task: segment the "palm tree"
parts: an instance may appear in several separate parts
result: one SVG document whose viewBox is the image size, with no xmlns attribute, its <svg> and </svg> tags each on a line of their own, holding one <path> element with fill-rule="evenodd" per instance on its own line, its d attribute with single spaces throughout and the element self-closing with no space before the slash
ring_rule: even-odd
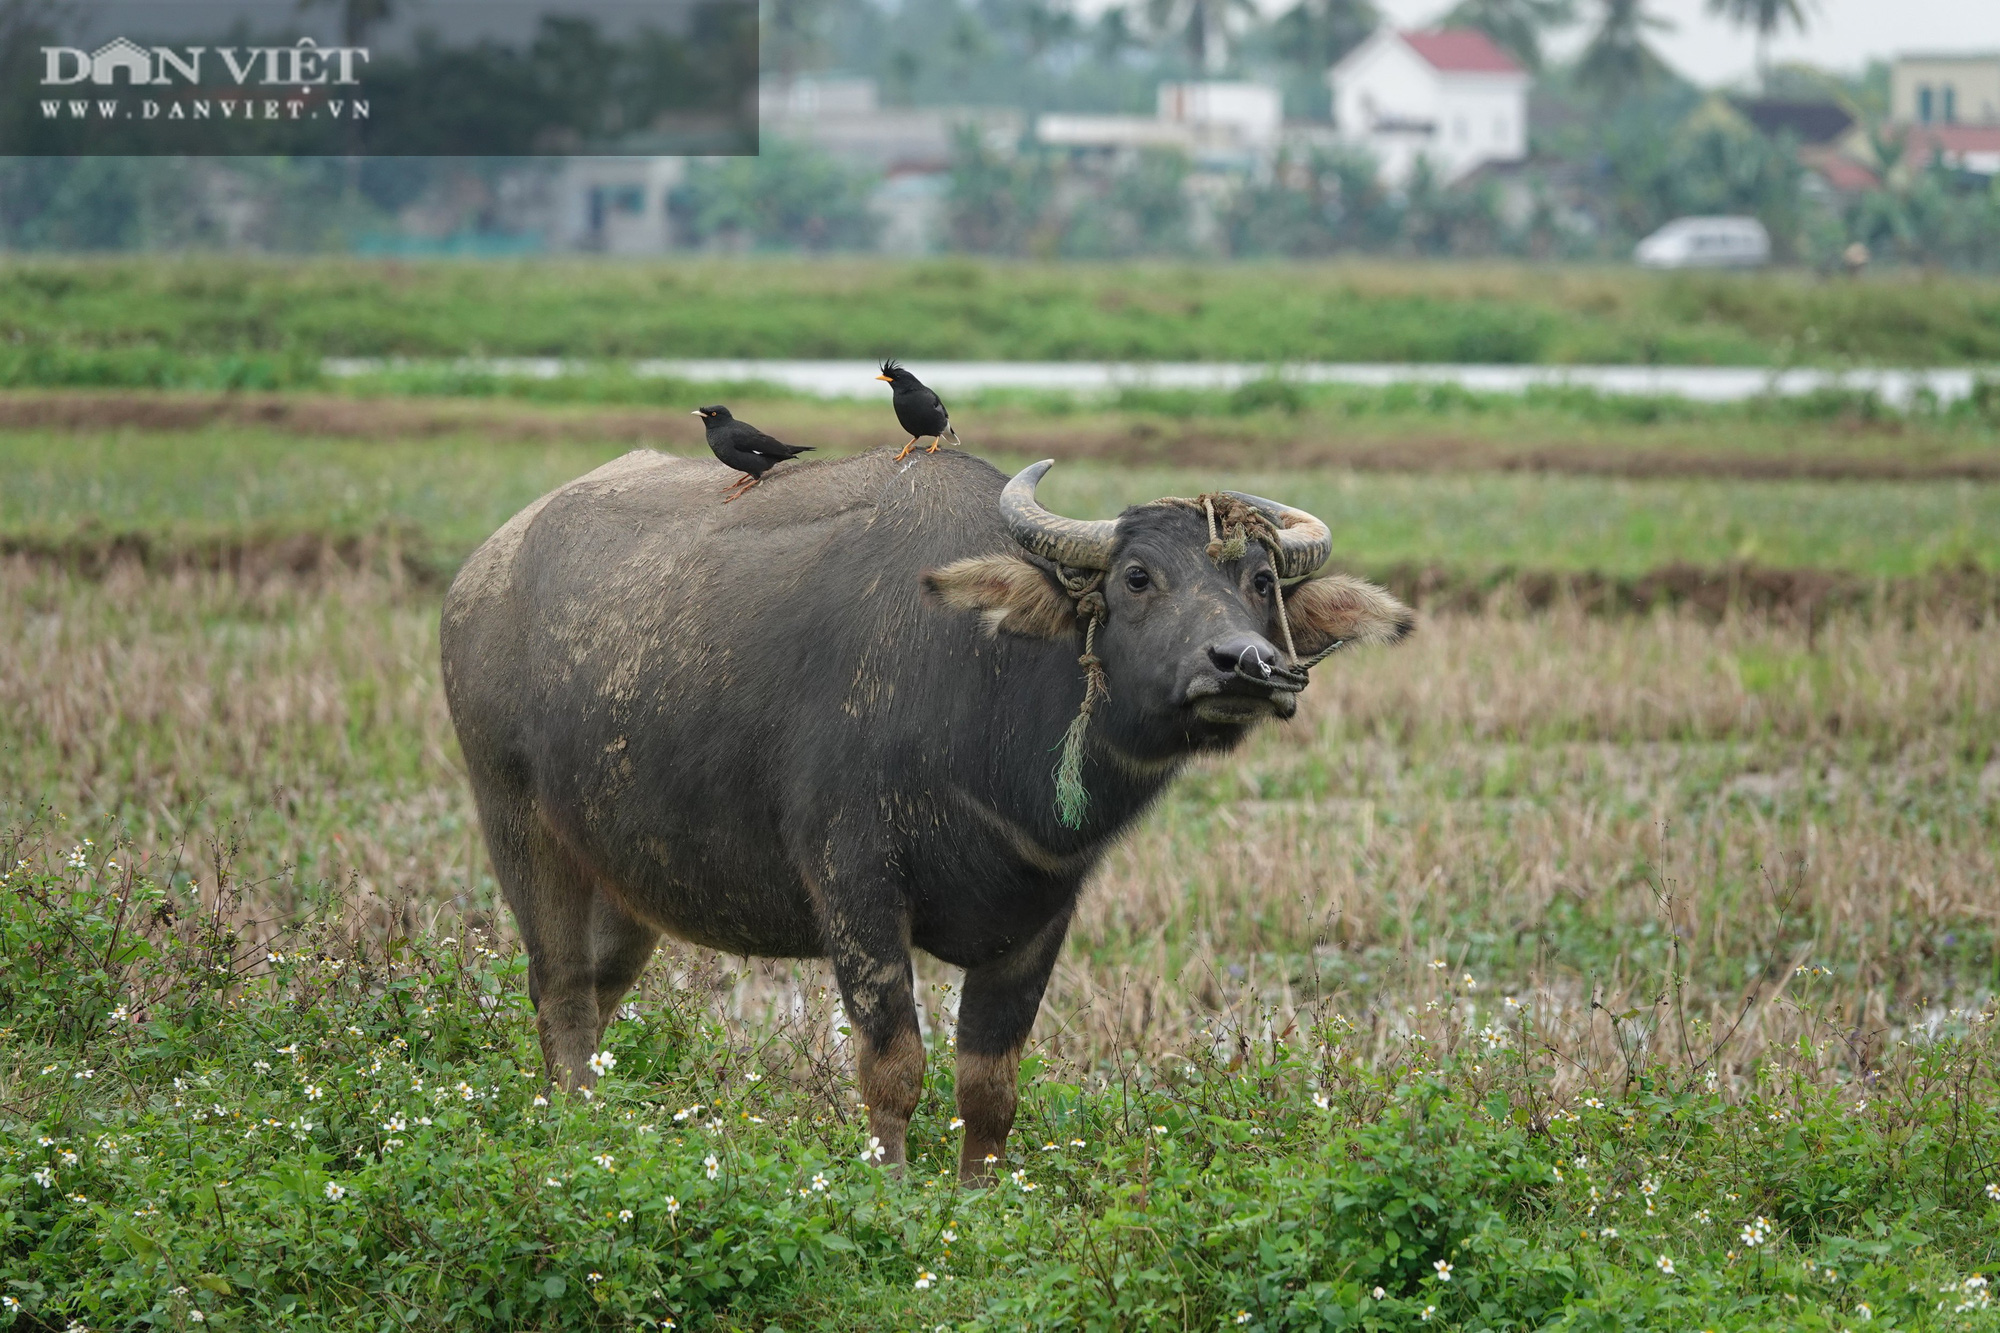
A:
<svg viewBox="0 0 2000 1333">
<path fill-rule="evenodd" d="M 1371 0 L 1301 0 L 1279 17 L 1275 26 L 1280 48 L 1288 60 L 1302 66 L 1308 74 L 1317 79 L 1376 30 L 1382 19 Z"/>
<path fill-rule="evenodd" d="M 1627 94 L 1652 86 L 1668 74 L 1666 64 L 1647 43 L 1647 33 L 1671 30 L 1673 24 L 1646 11 L 1646 0 L 1600 0 L 1602 11 L 1598 25 L 1578 60 L 1575 76 L 1579 85 L 1596 91 L 1607 101 L 1615 101 Z"/>
<path fill-rule="evenodd" d="M 1154 33 L 1162 37 L 1176 37 L 1185 44 L 1191 64 L 1198 75 L 1213 75 L 1221 72 L 1227 64 L 1229 22 L 1234 14 L 1242 14 L 1253 20 L 1258 16 L 1256 0 L 1147 0 L 1146 11 L 1148 22 Z"/>
<path fill-rule="evenodd" d="M 1708 9 L 1713 13 L 1724 16 L 1739 26 L 1754 28 L 1756 35 L 1756 67 L 1761 88 L 1768 85 L 1768 45 L 1771 38 L 1788 21 L 1802 33 L 1807 25 L 1807 13 L 1813 0 L 1709 0 Z"/>
<path fill-rule="evenodd" d="M 1445 26 L 1474 28 L 1484 33 L 1513 55 L 1530 71 L 1539 71 L 1542 64 L 1541 36 L 1547 29 L 1568 26 L 1576 17 L 1573 0 L 1462 0 L 1443 20 Z"/>
</svg>

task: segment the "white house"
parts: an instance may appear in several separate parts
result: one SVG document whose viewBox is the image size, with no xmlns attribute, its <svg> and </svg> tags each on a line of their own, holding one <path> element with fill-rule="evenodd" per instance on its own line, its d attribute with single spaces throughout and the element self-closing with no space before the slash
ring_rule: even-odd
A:
<svg viewBox="0 0 2000 1333">
<path fill-rule="evenodd" d="M 1269 159 L 1283 130 L 1282 97 L 1277 88 L 1253 82 L 1212 80 L 1162 83 L 1157 88 L 1155 116 L 1100 114 L 1048 113 L 1036 118 L 1035 137 L 1045 145 L 1113 158 L 1150 148 L 1178 150 L 1203 165 L 1230 166 L 1254 165 Z"/>
<path fill-rule="evenodd" d="M 1486 163 L 1521 161 L 1527 156 L 1527 96 L 1532 77 L 1509 55 L 1476 29 L 1400 32 L 1384 26 L 1329 71 L 1336 131 L 1342 141 L 1368 150 L 1377 158 L 1384 180 L 1393 185 L 1407 184 L 1420 158 L 1447 184 Z"/>
</svg>

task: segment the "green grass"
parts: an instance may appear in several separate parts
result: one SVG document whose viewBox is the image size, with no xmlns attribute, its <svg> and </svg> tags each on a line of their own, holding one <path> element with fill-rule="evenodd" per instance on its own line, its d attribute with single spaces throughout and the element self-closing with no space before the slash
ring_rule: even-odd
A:
<svg viewBox="0 0 2000 1333">
<path fill-rule="evenodd" d="M 243 575 L 0 558 L 0 829 L 0 1144 L 0 1327 L 299 1329 L 938 1329 L 1951 1329 L 1980 1327 L 2000 1229 L 1992 887 L 2000 873 L 2000 623 L 1951 611 L 1821 618 L 1427 614 L 1410 643 L 1321 666 L 1298 717 L 1181 780 L 1084 893 L 1028 1059 L 1008 1180 L 978 1195 L 952 1189 L 951 969 L 917 960 L 931 1052 L 904 1183 L 860 1164 L 865 1135 L 823 965 L 736 962 L 670 943 L 607 1042 L 618 1064 L 594 1102 L 544 1105 L 522 963 L 485 857 L 438 682 L 436 590 L 370 568 Z M 1050 475 L 1048 502 L 1078 515 L 1229 482 L 1324 514 L 1355 562 L 1623 570 L 1738 557 L 1890 575 L 1968 556 L 2000 568 L 1992 484 L 1629 480 L 1514 473 L 1404 475 L 1073 461 Z M 0 542 L 225 541 L 398 532 L 446 568 L 523 503 L 625 446 L 445 438 L 326 439 L 246 427 L 0 435 Z"/>
<path fill-rule="evenodd" d="M 1796 481 L 1757 483 L 1701 478 L 1642 480 L 1521 473 L 1403 474 L 1270 471 L 1254 466 L 1201 468 L 1128 467 L 1077 459 L 1060 465 L 1044 484 L 1047 502 L 1080 518 L 1115 514 L 1123 505 L 1224 487 L 1274 495 L 1319 514 L 1334 526 L 1337 558 L 1361 570 L 1415 562 L 1478 572 L 1506 568 L 1637 573 L 1674 561 L 1708 565 L 1747 562 L 1895 577 L 1968 562 L 2000 569 L 2000 485 L 1954 481 L 1874 483 Z M 473 436 L 419 441 L 303 440 L 273 431 L 239 428 L 173 434 L 16 432 L 0 437 L 0 535 L 61 543 L 142 531 L 166 543 L 298 533 L 348 535 L 393 528 L 416 535 L 440 568 L 448 569 L 528 501 L 625 450 L 623 445 L 494 443 Z M 1003 468 L 1029 460 L 1000 455 Z"/>
<path fill-rule="evenodd" d="M 610 1034 L 616 1065 L 592 1099 L 541 1100 L 520 957 L 473 934 L 355 941 L 333 911 L 251 945 L 179 880 L 158 884 L 66 827 L 20 829 L 1 864 L 0 933 L 17 964 L 1 982 L 0 1241 L 9 1326 L 261 1329 L 853 1329 L 1349 1329 L 1960 1328 L 1985 1309 L 2000 1208 L 1989 1195 L 2000 1138 L 1991 1013 L 1957 1015 L 1884 1067 L 1860 1104 L 1827 1083 L 1810 1048 L 1770 1061 L 1728 1098 L 1709 1084 L 1707 1059 L 1633 1051 L 1621 1081 L 1561 1096 L 1536 1015 L 1443 978 L 1431 988 L 1447 1009 L 1384 1061 L 1357 1062 L 1355 1020 L 1323 1005 L 1299 1044 L 1252 1043 L 1227 1063 L 1199 1049 L 1118 1081 L 1031 1057 L 1009 1174 L 983 1193 L 954 1189 L 947 1047 L 934 1041 L 906 1180 L 870 1168 L 852 1096 L 831 1095 L 797 1033 L 743 1041 L 705 1019 L 695 992 L 657 987 Z"/>
<path fill-rule="evenodd" d="M 321 355 L 473 355 L 994 358 L 1021 359 L 1363 360 L 1737 364 L 1960 364 L 2000 360 L 2000 284 L 1959 275 L 1827 280 L 1805 274 L 1657 275 L 1621 270 L 1458 265 L 1264 264 L 1225 265 L 755 260 L 501 262 L 156 257 L 91 260 L 11 259 L 0 273 L 0 382 L 194 383 L 196 374 L 274 383 Z M 239 358 L 176 370 L 173 356 Z"/>
</svg>

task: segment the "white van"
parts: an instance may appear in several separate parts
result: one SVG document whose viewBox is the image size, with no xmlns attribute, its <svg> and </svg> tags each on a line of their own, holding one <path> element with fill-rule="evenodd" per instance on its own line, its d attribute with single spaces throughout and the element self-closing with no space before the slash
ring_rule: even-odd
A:
<svg viewBox="0 0 2000 1333">
<path fill-rule="evenodd" d="M 1668 269 L 1694 267 L 1756 267 L 1770 259 L 1770 238 L 1764 226 L 1754 217 L 1732 216 L 1691 216 L 1673 220 L 1640 242 L 1634 251 L 1637 263 L 1643 267 Z"/>
</svg>

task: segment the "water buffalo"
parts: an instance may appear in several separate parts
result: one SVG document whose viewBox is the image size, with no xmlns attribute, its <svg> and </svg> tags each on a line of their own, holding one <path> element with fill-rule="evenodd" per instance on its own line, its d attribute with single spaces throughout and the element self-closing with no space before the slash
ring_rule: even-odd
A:
<svg viewBox="0 0 2000 1333">
<path fill-rule="evenodd" d="M 1287 628 L 1300 659 L 1337 641 L 1391 641 L 1409 629 L 1409 612 L 1379 588 L 1336 575 L 1295 584 L 1278 619 L 1278 581 L 1312 574 L 1329 553 L 1328 529 L 1311 515 L 1250 496 L 1141 505 L 1102 522 L 1058 518 L 1034 501 L 1044 462 L 1010 480 L 978 458 L 947 452 L 897 465 L 886 450 L 791 468 L 728 508 L 714 503 L 720 465 L 637 450 L 540 499 L 492 535 L 455 578 L 441 618 L 444 683 L 497 877 L 528 949 L 530 990 L 548 1074 L 567 1088 L 591 1084 L 590 1055 L 664 933 L 732 954 L 830 958 L 856 1041 L 859 1090 L 888 1165 L 901 1163 L 924 1064 L 912 986 L 913 947 L 965 970 L 957 1033 L 956 1105 L 965 1123 L 961 1180 L 988 1180 L 1015 1118 L 1017 1065 L 1085 877 L 1191 755 L 1234 747 L 1260 719 L 1291 716 L 1303 678 L 1279 648 Z M 1053 771 L 1085 692 L 1083 607 L 1108 686 L 1080 746 L 1083 809 L 1058 814 Z"/>
</svg>

